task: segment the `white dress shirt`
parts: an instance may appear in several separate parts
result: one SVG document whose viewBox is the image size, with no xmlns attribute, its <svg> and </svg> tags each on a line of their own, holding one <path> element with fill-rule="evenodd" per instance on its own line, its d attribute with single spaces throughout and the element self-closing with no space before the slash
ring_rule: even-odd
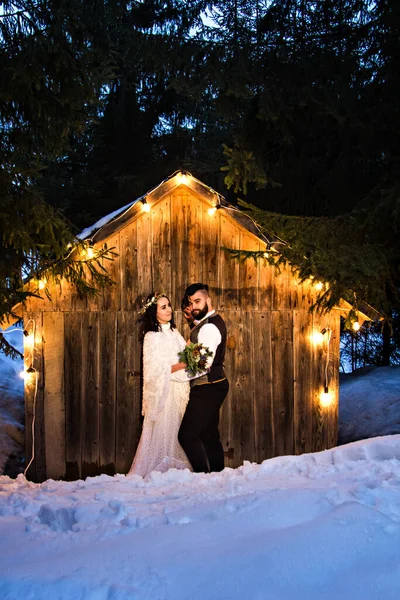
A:
<svg viewBox="0 0 400 600">
<path fill-rule="evenodd" d="M 194 376 L 190 376 L 184 368 L 171 374 L 171 379 L 174 381 L 178 381 L 182 382 L 197 378 L 205 374 L 205 372 L 209 371 L 212 365 L 218 345 L 221 343 L 222 339 L 219 329 L 213 323 L 207 323 L 201 327 L 198 336 L 198 342 L 209 348 L 213 355 L 207 358 L 206 370 Z M 204 320 L 216 313 L 214 309 L 206 314 L 198 323 L 199 324 Z"/>
</svg>

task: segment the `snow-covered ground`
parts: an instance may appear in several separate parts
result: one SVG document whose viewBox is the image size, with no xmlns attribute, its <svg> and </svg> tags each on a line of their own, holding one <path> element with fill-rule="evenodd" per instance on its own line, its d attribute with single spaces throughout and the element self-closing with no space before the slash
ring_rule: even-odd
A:
<svg viewBox="0 0 400 600">
<path fill-rule="evenodd" d="M 279 457 L 257 465 L 248 463 L 236 470 L 225 469 L 222 473 L 208 475 L 172 470 L 165 474 L 155 474 L 146 482 L 138 476 L 103 476 L 70 483 L 49 481 L 41 485 L 30 484 L 21 475 L 15 480 L 4 477 L 0 479 L 0 595 L 1 599 L 142 600 L 266 599 L 271 600 L 398 600 L 400 589 L 400 434 L 354 443 L 323 452 L 295 457 Z"/>
<path fill-rule="evenodd" d="M 340 414 L 340 438 L 342 442 L 351 439 L 370 438 L 318 453 L 274 458 L 259 465 L 246 463 L 238 469 L 208 475 L 172 470 L 164 474 L 154 473 L 147 482 L 137 476 L 102 476 L 74 482 L 57 482 L 50 480 L 40 485 L 30 483 L 20 474 L 16 479 L 0 476 L 0 598 L 6 600 L 201 600 L 398 600 L 400 594 L 400 434 L 400 372 L 400 368 L 374 369 L 362 376 L 346 378 L 341 385 Z M 16 374 L 20 367 L 0 355 L 0 468 L 4 469 L 8 456 L 16 450 L 22 422 L 22 386 Z"/>
<path fill-rule="evenodd" d="M 340 391 L 339 438 L 340 444 L 372 437 L 400 433 L 400 367 L 381 367 L 350 375 L 341 375 Z"/>
</svg>

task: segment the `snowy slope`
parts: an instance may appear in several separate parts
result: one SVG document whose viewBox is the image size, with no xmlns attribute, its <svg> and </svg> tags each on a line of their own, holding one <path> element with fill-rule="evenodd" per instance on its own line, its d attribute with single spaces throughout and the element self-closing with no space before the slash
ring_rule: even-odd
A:
<svg viewBox="0 0 400 600">
<path fill-rule="evenodd" d="M 361 374 L 347 375 L 341 379 L 340 387 L 339 420 L 339 444 L 384 435 L 400 433 L 400 367 L 379 367 Z"/>
<path fill-rule="evenodd" d="M 4 473 L 4 470 L 10 457 L 19 457 L 23 453 L 24 439 L 24 396 L 23 381 L 18 374 L 23 368 L 23 361 L 10 359 L 0 352 L 0 474 Z M 23 351 L 22 328 L 16 329 L 12 328 L 6 338 L 18 350 Z"/>
<path fill-rule="evenodd" d="M 41 485 L 30 484 L 21 476 L 16 480 L 0 477 L 0 597 L 5 599 L 140 600 L 268 599 L 273 600 L 398 600 L 400 585 L 400 435 L 373 439 L 314 454 L 275 458 L 258 465 L 248 463 L 239 469 L 208 475 L 172 470 L 165 474 L 155 474 L 146 482 L 138 476 L 104 476 L 70 483 L 49 481 Z"/>
<path fill-rule="evenodd" d="M 172 470 L 165 474 L 153 473 L 147 482 L 136 476 L 102 476 L 74 482 L 57 482 L 50 480 L 40 485 L 30 483 L 20 474 L 17 479 L 0 476 L 0 598 L 7 600 L 244 600 L 398 600 L 400 590 L 400 367 L 376 369 L 361 376 L 348 376 L 340 385 L 340 436 L 342 441 L 367 437 L 372 439 L 352 443 L 319 453 L 270 459 L 259 465 L 247 463 L 238 469 L 209 475 Z M 17 374 L 21 365 L 0 357 L 0 469 L 17 449 L 23 415 L 22 383 Z"/>
</svg>

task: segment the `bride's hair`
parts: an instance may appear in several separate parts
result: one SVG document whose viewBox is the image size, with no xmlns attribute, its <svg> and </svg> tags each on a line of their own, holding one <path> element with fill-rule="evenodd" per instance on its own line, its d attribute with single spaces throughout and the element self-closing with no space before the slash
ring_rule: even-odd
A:
<svg viewBox="0 0 400 600">
<path fill-rule="evenodd" d="M 158 320 L 156 315 L 157 309 L 157 301 L 161 298 L 166 298 L 170 302 L 168 296 L 164 295 L 158 295 L 154 293 L 150 293 L 145 302 L 146 309 L 143 313 L 140 320 L 141 322 L 141 333 L 140 338 L 143 340 L 145 334 L 150 331 L 161 331 L 161 325 Z M 174 319 L 174 312 L 172 312 L 172 317 L 170 323 L 171 329 L 175 329 L 176 327 Z M 156 301 L 152 301 L 153 298 Z"/>
</svg>

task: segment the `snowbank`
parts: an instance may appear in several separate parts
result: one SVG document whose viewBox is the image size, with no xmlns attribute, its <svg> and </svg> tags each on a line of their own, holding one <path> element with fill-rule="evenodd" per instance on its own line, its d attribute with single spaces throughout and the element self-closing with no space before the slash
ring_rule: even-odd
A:
<svg viewBox="0 0 400 600">
<path fill-rule="evenodd" d="M 13 360 L 0 353 L 0 474 L 7 472 L 19 471 L 18 466 L 21 463 L 24 451 L 24 396 L 23 381 L 18 374 L 23 368 L 23 360 Z M 22 352 L 23 346 L 22 336 L 23 338 L 22 328 L 7 334 L 7 339 L 13 346 Z M 13 466 L 9 465 L 14 460 L 17 464 Z"/>
<path fill-rule="evenodd" d="M 20 474 L 16 479 L 0 476 L 0 597 L 9 600 L 226 600 L 338 600 L 398 600 L 400 585 L 400 435 L 374 436 L 400 432 L 400 368 L 379 368 L 359 377 L 349 377 L 340 384 L 340 441 L 367 437 L 374 438 L 345 445 L 321 453 L 273 458 L 259 465 L 246 463 L 238 469 L 208 475 L 172 470 L 165 474 L 153 473 L 147 481 L 137 476 L 102 476 L 74 482 L 47 481 L 40 485 L 29 482 Z M 17 374 L 22 365 L 0 356 L 0 469 L 4 469 L 9 457 L 22 450 L 23 385 Z M 23 340 L 18 330 L 12 343 L 17 344 Z"/>
<path fill-rule="evenodd" d="M 70 600 L 149 600 L 218 599 L 321 600 L 397 600 L 400 587 L 400 439 L 400 435 L 359 442 L 319 453 L 275 458 L 258 465 L 248 463 L 236 470 L 226 469 L 221 473 L 208 475 L 172 470 L 165 474 L 153 474 L 147 482 L 137 476 L 103 476 L 69 483 L 48 481 L 40 485 L 27 482 L 21 474 L 17 479 L 0 477 L 0 596 L 9 600 L 27 598 Z"/>
<path fill-rule="evenodd" d="M 400 367 L 380 367 L 361 374 L 347 375 L 341 379 L 340 387 L 339 434 L 339 444 L 379 436 L 400 433 Z"/>
</svg>

